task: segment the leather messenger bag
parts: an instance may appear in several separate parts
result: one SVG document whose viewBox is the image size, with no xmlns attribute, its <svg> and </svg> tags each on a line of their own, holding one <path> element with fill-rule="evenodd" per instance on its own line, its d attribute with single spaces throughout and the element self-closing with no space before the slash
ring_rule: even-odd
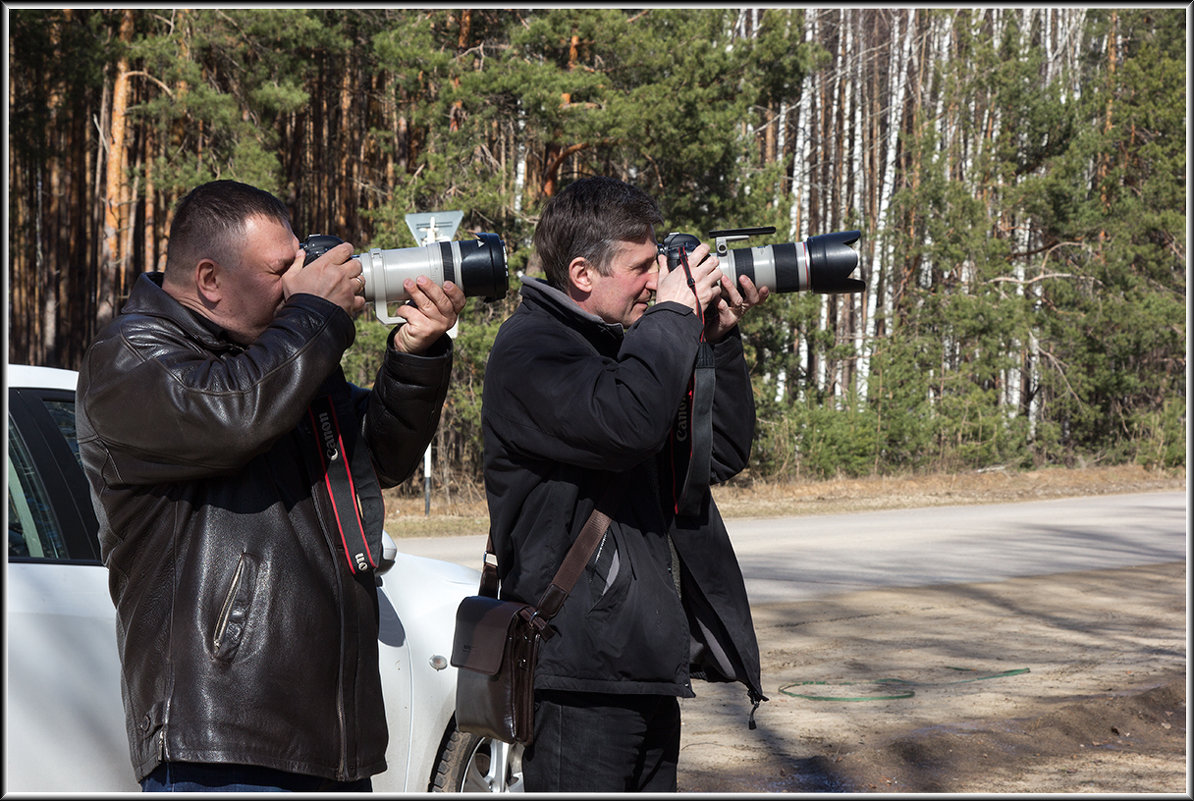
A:
<svg viewBox="0 0 1194 801">
<path fill-rule="evenodd" d="M 600 502 L 588 519 L 549 586 L 536 605 L 520 602 L 499 600 L 497 566 L 487 558 L 494 553 L 492 539 L 488 540 L 478 595 L 464 598 L 458 607 L 451 662 L 457 668 L 456 725 L 459 730 L 478 734 L 509 743 L 529 744 L 533 740 L 534 676 L 540 644 L 555 634 L 548 622 L 559 610 L 609 526 L 610 518 L 600 510 L 605 504 Z"/>
</svg>

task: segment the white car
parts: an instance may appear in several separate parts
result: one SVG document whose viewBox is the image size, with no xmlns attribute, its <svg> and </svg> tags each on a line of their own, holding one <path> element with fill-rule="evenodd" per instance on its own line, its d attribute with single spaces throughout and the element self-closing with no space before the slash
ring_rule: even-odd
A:
<svg viewBox="0 0 1194 801">
<path fill-rule="evenodd" d="M 74 402 L 77 374 L 71 371 L 10 365 L 7 370 L 8 409 L 7 466 L 9 545 L 5 568 L 6 662 L 4 793 L 139 791 L 131 765 L 121 697 L 114 608 L 108 590 L 108 572 L 99 559 L 96 522 L 76 444 Z M 390 541 L 385 554 L 393 562 L 380 579 L 380 663 L 389 732 L 387 771 L 372 779 L 377 792 L 475 791 L 521 791 L 521 752 L 505 744 L 458 731 L 453 723 L 456 669 L 449 665 L 455 610 L 461 598 L 477 591 L 479 572 L 446 562 L 398 553 Z"/>
</svg>

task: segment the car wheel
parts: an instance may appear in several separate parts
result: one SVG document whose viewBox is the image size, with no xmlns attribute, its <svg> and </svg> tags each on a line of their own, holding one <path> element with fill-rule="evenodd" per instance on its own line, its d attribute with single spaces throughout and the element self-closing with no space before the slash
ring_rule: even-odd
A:
<svg viewBox="0 0 1194 801">
<path fill-rule="evenodd" d="M 430 790 L 437 792 L 523 792 L 522 765 L 523 745 L 513 745 L 486 737 L 457 730 L 454 725 L 440 750 Z"/>
</svg>

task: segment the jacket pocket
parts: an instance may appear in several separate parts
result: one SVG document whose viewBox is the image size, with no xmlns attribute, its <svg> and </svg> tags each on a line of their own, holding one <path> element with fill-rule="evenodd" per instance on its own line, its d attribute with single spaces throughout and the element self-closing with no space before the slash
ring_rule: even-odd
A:
<svg viewBox="0 0 1194 801">
<path fill-rule="evenodd" d="M 623 568 L 612 524 L 604 535 L 586 569 L 586 573 L 590 599 L 589 610 L 594 609 L 607 595 L 613 586 Z"/>
<path fill-rule="evenodd" d="M 210 643 L 212 656 L 216 659 L 231 661 L 240 647 L 248 621 L 251 602 L 256 582 L 256 559 L 247 553 L 242 553 L 235 569 L 228 589 L 219 610 Z"/>
</svg>

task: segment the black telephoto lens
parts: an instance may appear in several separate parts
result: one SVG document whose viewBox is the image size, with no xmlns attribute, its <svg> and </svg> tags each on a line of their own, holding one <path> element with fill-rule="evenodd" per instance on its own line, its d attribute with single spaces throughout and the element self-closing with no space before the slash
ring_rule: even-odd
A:
<svg viewBox="0 0 1194 801">
<path fill-rule="evenodd" d="M 813 236 L 804 241 L 765 246 L 728 249 L 725 243 L 757 235 L 774 233 L 775 228 L 767 227 L 711 231 L 709 235 L 716 239 L 721 271 L 737 286 L 739 277 L 746 275 L 758 287 L 767 287 L 774 292 L 809 291 L 826 294 L 852 293 L 866 290 L 865 281 L 848 277 L 859 265 L 858 252 L 851 247 L 860 238 L 860 232 L 855 230 Z M 659 247 L 660 252 L 667 255 L 669 270 L 680 264 L 680 252 L 690 253 L 699 243 L 699 239 L 691 234 L 670 233 Z"/>
<path fill-rule="evenodd" d="M 835 294 L 861 292 L 867 287 L 864 281 L 848 277 L 859 264 L 858 252 L 850 246 L 857 242 L 861 232 L 854 230 L 813 236 L 805 241 L 809 258 L 810 290 L 816 293 Z"/>
</svg>

